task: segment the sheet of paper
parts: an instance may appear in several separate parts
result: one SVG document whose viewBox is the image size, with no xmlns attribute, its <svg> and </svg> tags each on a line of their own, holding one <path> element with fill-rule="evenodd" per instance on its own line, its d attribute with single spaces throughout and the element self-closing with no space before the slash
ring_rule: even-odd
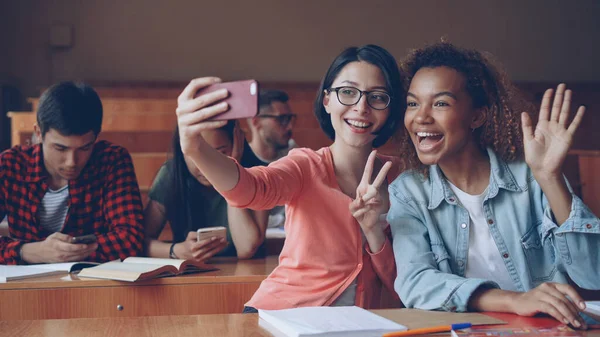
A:
<svg viewBox="0 0 600 337">
<path fill-rule="evenodd" d="M 69 272 L 72 266 L 76 264 L 77 263 L 52 263 L 48 264 L 42 264 L 32 265 L 32 267 L 41 269 L 52 270 Z"/>
<path fill-rule="evenodd" d="M 291 336 L 300 335 L 312 335 L 321 334 L 329 332 L 344 332 L 375 331 L 397 331 L 406 330 L 405 326 L 396 323 L 358 307 L 306 307 L 302 308 L 279 310 L 259 310 L 259 317 L 263 319 L 287 335 Z"/>
<path fill-rule="evenodd" d="M 586 301 L 586 310 L 585 308 L 584 312 L 595 316 L 600 316 L 600 301 Z"/>
<path fill-rule="evenodd" d="M 0 283 L 4 283 L 8 281 L 12 278 L 17 279 L 27 278 L 39 276 L 44 276 L 63 273 L 62 271 L 50 270 L 49 269 L 37 268 L 33 266 L 12 266 L 0 265 Z"/>
</svg>

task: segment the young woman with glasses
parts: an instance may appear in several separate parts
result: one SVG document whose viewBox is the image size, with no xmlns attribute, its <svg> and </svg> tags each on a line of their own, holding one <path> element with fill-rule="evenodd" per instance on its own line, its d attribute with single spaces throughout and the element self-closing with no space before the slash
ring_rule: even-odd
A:
<svg viewBox="0 0 600 337">
<path fill-rule="evenodd" d="M 464 311 L 468 310 L 509 312 L 530 316 L 540 313 L 549 314 L 564 323 L 583 328 L 587 325 L 579 314 L 585 306 L 581 297 L 568 282 L 569 277 L 583 288 L 600 289 L 600 221 L 569 188 L 562 174 L 562 167 L 586 108 L 580 107 L 574 117 L 570 117 L 571 93 L 562 83 L 555 91 L 548 89 L 543 98 L 537 124 L 524 111 L 533 112 L 533 107 L 521 98 L 504 73 L 499 70 L 488 57 L 475 50 L 465 50 L 446 43 L 439 43 L 413 52 L 404 63 L 409 83 L 404 121 L 407 132 L 401 146 L 409 167 L 390 187 L 391 206 L 388 217 L 393 233 L 398 276 L 396 288 L 405 306 L 431 310 Z"/>
<path fill-rule="evenodd" d="M 219 192 L 233 205 L 255 209 L 269 209 L 277 205 L 286 205 L 286 240 L 279 259 L 279 266 L 265 279 L 243 311 L 255 313 L 256 309 L 279 309 L 306 306 L 355 305 L 367 308 L 379 307 L 383 285 L 391 289 L 396 274 L 388 227 L 382 217 L 388 208 L 387 182 L 394 178 L 398 171 L 397 159 L 377 155 L 372 148 L 383 145 L 394 132 L 401 118 L 405 100 L 401 88 L 401 78 L 395 59 L 383 48 L 371 44 L 358 48 L 348 48 L 334 60 L 322 81 L 315 105 L 315 112 L 322 128 L 333 141 L 332 145 L 316 151 L 305 149 L 292 150 L 289 155 L 265 167 L 245 169 L 230 158 L 216 151 L 203 141 L 200 132 L 222 126 L 223 122 L 205 121 L 210 117 L 228 110 L 226 103 L 213 103 L 227 96 L 226 91 L 212 93 L 194 98 L 195 93 L 202 87 L 220 81 L 214 78 L 194 79 L 179 96 L 177 113 L 181 137 L 181 148 Z"/>
</svg>

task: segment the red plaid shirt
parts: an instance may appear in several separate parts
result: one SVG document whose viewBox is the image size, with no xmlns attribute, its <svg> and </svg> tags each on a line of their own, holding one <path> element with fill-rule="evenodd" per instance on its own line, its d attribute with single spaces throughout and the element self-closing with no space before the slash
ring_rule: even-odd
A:
<svg viewBox="0 0 600 337">
<path fill-rule="evenodd" d="M 69 181 L 69 209 L 61 232 L 73 236 L 95 233 L 97 236 L 99 248 L 86 259 L 101 262 L 138 255 L 143 252 L 143 222 L 142 203 L 131 157 L 125 148 L 100 140 L 94 146 L 93 152 L 85 168 L 77 179 Z M 48 175 L 44 165 L 41 144 L 29 147 L 17 146 L 0 154 L 0 219 L 7 216 L 11 237 L 0 237 L 0 264 L 18 264 L 23 263 L 18 253 L 23 243 L 42 241 L 52 233 L 40 227 L 38 214 L 42 199 L 48 189 L 47 179 Z"/>
</svg>

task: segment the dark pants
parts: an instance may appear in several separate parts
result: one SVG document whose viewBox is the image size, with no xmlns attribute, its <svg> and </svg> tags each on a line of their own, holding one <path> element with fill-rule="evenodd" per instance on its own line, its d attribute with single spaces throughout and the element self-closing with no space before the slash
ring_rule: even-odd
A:
<svg viewBox="0 0 600 337">
<path fill-rule="evenodd" d="M 243 314 L 250 313 L 258 313 L 258 310 L 256 308 L 248 306 L 244 306 L 243 312 L 242 312 Z"/>
</svg>

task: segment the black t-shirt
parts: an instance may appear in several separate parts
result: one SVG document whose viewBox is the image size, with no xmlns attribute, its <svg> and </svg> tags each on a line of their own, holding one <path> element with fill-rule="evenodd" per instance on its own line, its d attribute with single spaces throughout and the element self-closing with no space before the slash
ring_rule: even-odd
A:
<svg viewBox="0 0 600 337">
<path fill-rule="evenodd" d="M 190 176 L 187 180 L 188 198 L 190 213 L 193 225 L 187 231 L 195 231 L 201 227 L 207 227 L 222 226 L 227 228 L 227 240 L 229 244 L 224 250 L 214 256 L 237 256 L 237 252 L 232 239 L 228 221 L 227 210 L 227 202 L 214 188 L 205 186 L 199 183 L 195 178 Z M 172 190 L 172 185 L 170 175 L 173 169 L 173 162 L 169 159 L 160 169 L 154 181 L 149 194 L 150 199 L 166 206 L 167 197 Z M 253 257 L 264 257 L 266 249 L 263 242 Z"/>
<path fill-rule="evenodd" d="M 264 162 L 256 156 L 249 145 L 247 141 L 244 141 L 244 148 L 241 160 L 240 161 L 240 165 L 244 167 L 248 168 L 256 166 L 266 166 L 269 164 L 265 162 Z"/>
</svg>

